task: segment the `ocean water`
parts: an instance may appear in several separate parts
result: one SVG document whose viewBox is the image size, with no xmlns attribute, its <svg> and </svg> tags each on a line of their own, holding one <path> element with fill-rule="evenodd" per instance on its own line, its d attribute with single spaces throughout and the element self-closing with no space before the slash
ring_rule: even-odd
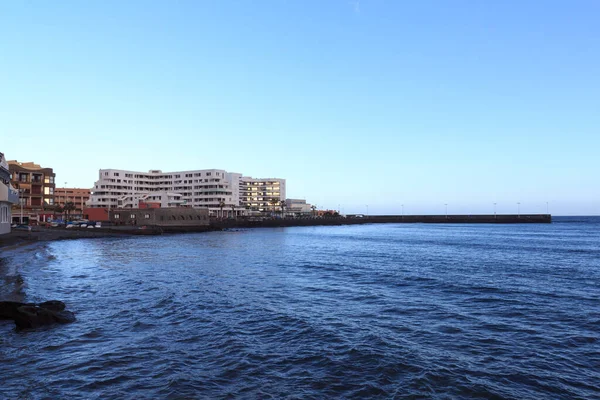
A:
<svg viewBox="0 0 600 400">
<path fill-rule="evenodd" d="M 76 323 L 18 332 L 11 321 L 0 321 L 0 398 L 43 399 L 74 398 L 96 399 L 219 398 L 478 398 L 546 399 L 600 398 L 600 218 L 557 218 L 549 225 L 447 225 L 399 224 L 261 229 L 165 236 L 65 241 L 0 251 L 0 299 L 39 301 L 54 299 L 65 301 L 78 318 Z"/>
</svg>

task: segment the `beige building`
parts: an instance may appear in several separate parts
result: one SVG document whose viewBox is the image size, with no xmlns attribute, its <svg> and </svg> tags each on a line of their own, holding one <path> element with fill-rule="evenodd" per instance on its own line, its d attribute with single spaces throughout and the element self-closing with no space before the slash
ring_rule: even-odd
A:
<svg viewBox="0 0 600 400">
<path fill-rule="evenodd" d="M 82 214 L 83 210 L 86 206 L 86 202 L 89 200 L 91 191 L 90 189 L 74 188 L 55 188 L 54 192 L 55 196 L 54 203 L 62 207 L 68 202 L 74 203 L 75 209 L 71 214 Z"/>
<path fill-rule="evenodd" d="M 289 215 L 297 215 L 295 216 L 310 215 L 313 211 L 312 206 L 305 201 L 307 200 L 299 199 L 286 199 L 286 214 Z"/>
</svg>

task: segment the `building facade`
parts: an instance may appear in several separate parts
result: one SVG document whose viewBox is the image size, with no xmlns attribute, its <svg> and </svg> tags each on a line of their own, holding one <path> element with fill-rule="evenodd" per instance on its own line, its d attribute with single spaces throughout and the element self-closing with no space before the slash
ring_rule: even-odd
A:
<svg viewBox="0 0 600 400">
<path fill-rule="evenodd" d="M 64 207 L 67 202 L 72 202 L 76 208 L 70 213 L 73 215 L 82 215 L 87 202 L 90 198 L 91 193 L 90 189 L 74 188 L 55 188 L 54 193 L 55 196 L 54 201 L 55 204 L 61 206 L 59 207 Z"/>
<path fill-rule="evenodd" d="M 291 215 L 298 216 L 302 216 L 309 215 L 313 213 L 313 209 L 311 205 L 306 202 L 306 200 L 300 199 L 286 199 L 286 214 Z"/>
<path fill-rule="evenodd" d="M 156 207 L 159 203 L 161 208 L 185 207 L 198 208 L 208 208 L 211 216 L 233 217 L 245 214 L 248 209 L 267 210 L 267 206 L 272 199 L 277 198 L 281 201 L 285 199 L 285 179 L 256 179 L 218 169 L 195 170 L 165 173 L 160 170 L 151 170 L 147 172 L 141 172 L 110 169 L 102 169 L 95 184 L 86 207 L 111 209 L 124 208 Z M 241 195 L 242 190 L 246 195 Z"/>
<path fill-rule="evenodd" d="M 13 188 L 10 182 L 10 173 L 9 166 L 4 157 L 4 153 L 0 153 L 0 235 L 10 233 L 12 220 L 12 214 L 11 210 L 13 205 L 18 204 L 19 200 L 19 195 L 17 190 Z"/>
<path fill-rule="evenodd" d="M 171 208 L 119 209 L 109 211 L 109 219 L 115 226 L 153 226 L 166 227 L 170 226 L 185 227 L 190 227 L 205 226 L 209 225 L 209 213 L 207 209 L 182 208 Z"/>
<path fill-rule="evenodd" d="M 44 168 L 39 165 L 32 162 L 19 162 L 15 160 L 8 161 L 9 170 L 12 176 L 11 184 L 19 193 L 23 211 L 23 214 L 21 218 L 21 203 L 13 207 L 13 221 L 17 222 L 22 218 L 24 223 L 35 223 L 45 221 L 53 216 L 55 183 L 55 175 L 52 168 Z"/>
<path fill-rule="evenodd" d="M 263 178 L 241 177 L 239 184 L 240 202 L 243 207 L 253 212 L 276 212 L 281 209 L 282 202 L 285 202 L 286 188 L 285 179 L 271 178 Z"/>
</svg>

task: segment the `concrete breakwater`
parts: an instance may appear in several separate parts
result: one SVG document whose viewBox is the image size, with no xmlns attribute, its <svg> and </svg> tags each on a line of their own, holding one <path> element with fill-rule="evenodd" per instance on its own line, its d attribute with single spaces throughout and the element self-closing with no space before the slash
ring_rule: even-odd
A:
<svg viewBox="0 0 600 400">
<path fill-rule="evenodd" d="M 546 223 L 552 223 L 551 214 L 492 215 L 408 215 L 404 216 L 392 215 L 342 217 L 286 218 L 275 218 L 253 219 L 244 218 L 234 219 L 212 219 L 209 225 L 199 226 L 147 226 L 142 229 L 122 226 L 108 228 L 107 232 L 141 235 L 147 235 L 177 233 L 200 232 L 237 228 L 285 227 L 304 226 L 327 226 L 350 225 L 378 223 L 464 223 L 511 224 Z"/>
<path fill-rule="evenodd" d="M 526 214 L 514 215 L 510 214 L 494 215 L 407 215 L 403 216 L 393 215 L 385 215 L 353 217 L 310 218 L 247 220 L 248 219 L 228 220 L 217 220 L 211 221 L 211 226 L 222 229 L 227 228 L 281 227 L 302 226 L 337 225 L 346 225 L 380 223 L 450 223 L 471 224 L 475 223 L 500 224 L 552 223 L 552 218 L 550 214 Z"/>
</svg>

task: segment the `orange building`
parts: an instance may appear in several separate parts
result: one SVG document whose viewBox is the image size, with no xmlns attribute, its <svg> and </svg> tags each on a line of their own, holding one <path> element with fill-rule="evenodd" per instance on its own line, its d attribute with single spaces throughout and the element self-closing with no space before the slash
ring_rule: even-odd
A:
<svg viewBox="0 0 600 400">
<path fill-rule="evenodd" d="M 74 188 L 55 188 L 54 195 L 55 193 L 55 198 L 54 203 L 63 207 L 68 202 L 74 203 L 75 209 L 71 214 L 83 214 L 84 208 L 87 208 L 86 203 L 89 200 L 91 191 L 90 189 Z"/>
</svg>

